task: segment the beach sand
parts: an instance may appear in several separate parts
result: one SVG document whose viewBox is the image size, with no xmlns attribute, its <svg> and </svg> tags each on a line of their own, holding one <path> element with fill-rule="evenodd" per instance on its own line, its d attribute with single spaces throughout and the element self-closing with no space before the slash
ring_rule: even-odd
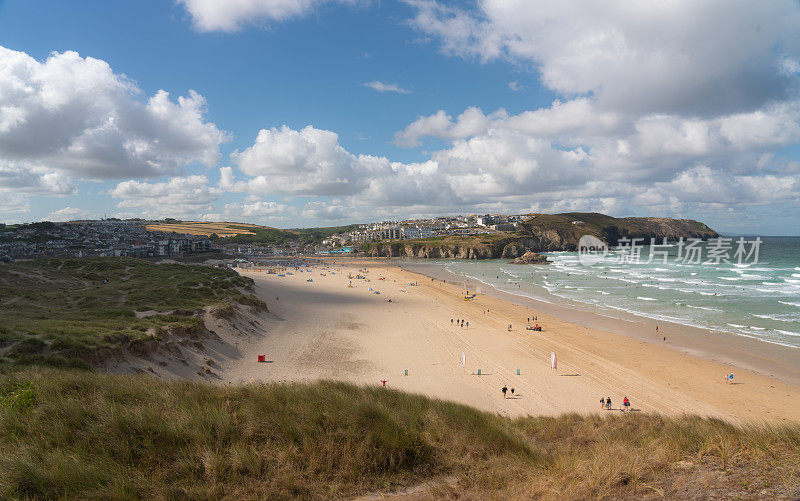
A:
<svg viewBox="0 0 800 501">
<path fill-rule="evenodd" d="M 563 307 L 556 315 L 485 294 L 465 302 L 461 285 L 447 283 L 379 261 L 336 260 L 282 277 L 261 272 L 240 271 L 255 280 L 256 294 L 269 304 L 270 313 L 261 323 L 259 335 L 249 336 L 237 346 L 242 357 L 227 359 L 216 371 L 222 381 L 231 383 L 339 380 L 365 385 L 381 385 L 464 404 L 508 416 L 618 412 L 624 396 L 630 398 L 634 412 L 679 415 L 686 413 L 717 417 L 736 422 L 776 422 L 800 420 L 800 387 L 793 380 L 791 366 L 780 379 L 708 358 L 708 350 L 696 354 L 614 332 L 610 324 L 608 329 L 586 327 L 586 318 L 571 322 L 572 311 Z M 525 331 L 526 317 L 537 316 L 544 332 Z M 600 397 L 611 397 L 614 411 L 600 410 Z M 365 265 L 368 280 L 347 279 Z M 451 318 L 468 320 L 469 329 L 451 325 Z M 502 386 L 516 389 L 513 398 L 502 398 Z M 558 370 L 550 368 L 550 351 L 558 356 Z M 734 372 L 736 384 L 725 384 L 724 375 Z M 257 363 L 258 354 L 266 355 L 266 363 Z M 790 364 L 794 354 L 779 363 Z M 466 369 L 461 364 L 462 352 L 466 357 Z"/>
</svg>

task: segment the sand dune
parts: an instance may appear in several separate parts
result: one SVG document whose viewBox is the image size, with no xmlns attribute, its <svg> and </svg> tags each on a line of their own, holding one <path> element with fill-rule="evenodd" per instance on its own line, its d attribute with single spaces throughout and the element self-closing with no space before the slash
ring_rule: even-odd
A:
<svg viewBox="0 0 800 501">
<path fill-rule="evenodd" d="M 509 416 L 601 412 L 598 399 L 610 396 L 616 410 L 626 395 L 638 412 L 671 414 L 691 413 L 747 422 L 797 420 L 800 415 L 800 389 L 795 385 L 742 369 L 735 370 L 738 384 L 726 386 L 722 377 L 732 369 L 727 365 L 613 333 L 584 327 L 485 295 L 464 302 L 461 288 L 392 266 L 368 265 L 367 280 L 348 280 L 348 273 L 356 274 L 360 263 L 322 265 L 284 277 L 255 272 L 241 272 L 255 280 L 257 294 L 268 303 L 271 314 L 262 324 L 264 332 L 239 346 L 243 358 L 227 360 L 217 372 L 226 382 L 342 380 L 362 384 L 386 386 L 461 403 Z M 537 313 L 545 332 L 525 331 L 525 319 Z M 503 398 L 499 390 L 505 385 L 516 390 L 513 398 Z M 469 329 L 451 325 L 450 318 L 469 320 Z M 550 370 L 550 351 L 558 355 L 558 371 Z M 268 363 L 257 363 L 257 354 L 265 353 Z M 460 364 L 463 352 L 466 356 L 466 369 Z M 416 281 L 420 286 L 404 285 Z"/>
</svg>

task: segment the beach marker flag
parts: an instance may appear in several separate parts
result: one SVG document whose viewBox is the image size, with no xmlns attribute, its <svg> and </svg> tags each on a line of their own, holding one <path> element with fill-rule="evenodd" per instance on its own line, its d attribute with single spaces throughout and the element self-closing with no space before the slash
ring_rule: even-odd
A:
<svg viewBox="0 0 800 501">
<path fill-rule="evenodd" d="M 477 370 L 477 375 L 481 375 L 482 374 L 482 370 L 480 369 Z"/>
<path fill-rule="evenodd" d="M 556 355 L 552 350 L 550 355 L 551 363 L 551 370 L 557 370 L 557 359 Z"/>
<path fill-rule="evenodd" d="M 517 369 L 516 372 L 517 375 L 520 375 L 520 369 Z"/>
<path fill-rule="evenodd" d="M 408 376 L 408 369 L 405 369 L 404 371 L 404 375 L 407 376 Z"/>
<path fill-rule="evenodd" d="M 259 354 L 258 357 L 258 362 L 265 362 L 265 355 L 263 354 Z"/>
</svg>

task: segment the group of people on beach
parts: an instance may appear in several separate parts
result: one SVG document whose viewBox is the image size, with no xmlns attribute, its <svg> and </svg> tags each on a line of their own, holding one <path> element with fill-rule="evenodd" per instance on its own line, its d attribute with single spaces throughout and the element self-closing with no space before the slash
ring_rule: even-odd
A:
<svg viewBox="0 0 800 501">
<path fill-rule="evenodd" d="M 456 325 L 462 328 L 468 328 L 469 326 L 469 322 L 464 320 L 465 319 L 455 319 L 451 318 L 451 325 Z"/>
<path fill-rule="evenodd" d="M 507 398 L 507 393 L 509 390 L 507 386 L 505 385 L 504 385 L 501 390 L 501 392 L 503 396 L 504 399 Z M 512 387 L 510 390 L 511 395 L 513 396 L 515 393 L 515 389 Z"/>
<path fill-rule="evenodd" d="M 612 402 L 610 397 L 606 397 L 605 399 L 601 397 L 600 401 L 601 409 L 606 410 L 612 410 Z M 623 405 L 620 411 L 629 411 L 630 407 L 630 401 L 626 395 L 623 400 Z"/>
</svg>

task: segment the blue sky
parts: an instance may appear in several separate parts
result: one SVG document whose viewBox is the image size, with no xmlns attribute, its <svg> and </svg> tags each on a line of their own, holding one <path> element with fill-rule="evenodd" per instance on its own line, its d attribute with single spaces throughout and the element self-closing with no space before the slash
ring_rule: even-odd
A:
<svg viewBox="0 0 800 501">
<path fill-rule="evenodd" d="M 764 10 L 738 0 L 727 4 L 676 2 L 668 8 L 654 4 L 598 7 L 576 0 L 554 7 L 545 2 L 519 0 L 439 3 L 434 1 L 240 0 L 220 10 L 209 0 L 141 0 L 137 2 L 10 0 L 0 2 L 0 177 L 0 220 L 9 222 L 108 216 L 246 221 L 283 227 L 335 224 L 453 213 L 597 211 L 619 216 L 654 215 L 697 218 L 724 232 L 800 234 L 799 177 L 800 103 L 797 98 L 799 9 L 794 2 L 776 2 Z"/>
</svg>

